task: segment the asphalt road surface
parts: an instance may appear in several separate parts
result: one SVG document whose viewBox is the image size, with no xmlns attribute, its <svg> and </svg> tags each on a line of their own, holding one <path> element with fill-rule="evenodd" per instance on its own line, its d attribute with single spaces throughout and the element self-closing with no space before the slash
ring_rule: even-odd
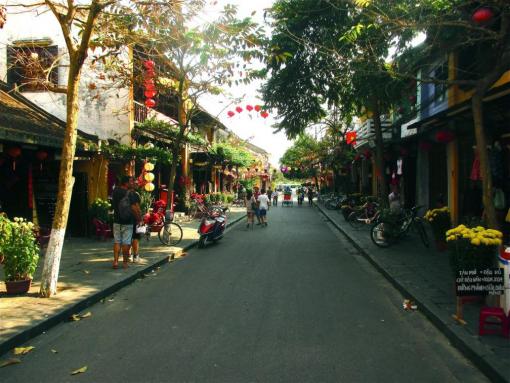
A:
<svg viewBox="0 0 510 383">
<path fill-rule="evenodd" d="M 22 363 L 0 369 L 0 382 L 348 382 L 486 382 L 486 378 L 458 352 L 449 343 L 418 311 L 408 312 L 402 309 L 403 297 L 384 280 L 342 237 L 331 228 L 314 207 L 272 208 L 269 213 L 269 227 L 247 230 L 243 222 L 231 229 L 220 243 L 189 252 L 188 256 L 172 263 L 90 308 L 92 316 L 77 322 L 63 323 L 26 344 L 37 347 L 22 359 Z M 87 365 L 87 372 L 71 377 L 70 372 Z"/>
</svg>

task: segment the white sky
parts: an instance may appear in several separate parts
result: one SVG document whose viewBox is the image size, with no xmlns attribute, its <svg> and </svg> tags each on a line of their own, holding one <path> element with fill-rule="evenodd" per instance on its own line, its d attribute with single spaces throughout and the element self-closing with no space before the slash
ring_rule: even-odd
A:
<svg viewBox="0 0 510 383">
<path fill-rule="evenodd" d="M 249 114 L 246 110 L 246 105 L 254 105 L 258 104 L 262 105 L 262 101 L 258 91 L 261 84 L 260 82 L 254 82 L 247 85 L 242 85 L 226 89 L 227 92 L 231 94 L 231 97 L 225 96 L 216 97 L 212 96 L 205 97 L 200 100 L 200 104 L 212 115 L 217 117 L 228 128 L 240 137 L 262 148 L 271 154 L 270 161 L 273 166 L 277 167 L 280 159 L 287 148 L 291 146 L 292 142 L 287 139 L 283 133 L 274 134 L 272 126 L 275 122 L 274 115 L 270 115 L 268 118 L 264 119 L 258 115 L 253 111 Z M 257 11 L 253 17 L 258 23 L 263 23 L 263 10 L 270 7 L 274 0 L 260 0 L 256 1 L 238 0 L 209 0 L 209 6 L 204 18 L 208 20 L 214 20 L 218 10 L 222 9 L 225 4 L 232 4 L 238 6 L 238 17 L 242 18 L 250 16 L 253 11 Z M 234 111 L 238 105 L 244 109 L 242 113 L 238 114 L 232 118 L 228 117 L 227 112 L 230 110 Z M 238 103 L 232 103 L 233 97 L 239 97 L 245 95 L 242 102 Z"/>
</svg>

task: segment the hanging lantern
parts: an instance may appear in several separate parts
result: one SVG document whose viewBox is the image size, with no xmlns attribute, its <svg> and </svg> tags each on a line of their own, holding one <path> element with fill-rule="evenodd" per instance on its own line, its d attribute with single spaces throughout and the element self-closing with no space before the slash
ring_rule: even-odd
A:
<svg viewBox="0 0 510 383">
<path fill-rule="evenodd" d="M 148 162 L 144 164 L 144 170 L 148 171 L 149 172 L 154 170 L 154 164 Z"/>
<path fill-rule="evenodd" d="M 353 131 L 351 132 L 347 132 L 346 135 L 346 143 L 349 145 L 354 145 L 354 141 L 355 142 L 357 137 L 357 133 Z"/>
<path fill-rule="evenodd" d="M 154 108 L 152 107 L 156 106 L 156 101 L 154 99 L 150 98 L 149 98 L 145 100 L 145 106 L 149 108 Z"/>
<path fill-rule="evenodd" d="M 288 168 L 287 166 L 287 170 L 290 171 L 293 169 L 289 166 Z"/>
<path fill-rule="evenodd" d="M 148 78 L 144 80 L 143 84 L 146 89 L 150 89 L 155 87 L 155 83 L 154 79 L 150 78 Z"/>
<path fill-rule="evenodd" d="M 144 188 L 147 192 L 151 192 L 154 191 L 155 187 L 155 185 L 151 182 L 145 184 Z"/>
<path fill-rule="evenodd" d="M 145 60 L 143 64 L 146 69 L 149 70 L 154 69 L 155 65 L 155 62 L 151 60 Z"/>
<path fill-rule="evenodd" d="M 41 162 L 47 159 L 48 155 L 48 153 L 47 152 L 43 150 L 40 150 L 36 152 L 36 158 Z"/>
<path fill-rule="evenodd" d="M 241 113 L 243 110 L 243 108 L 239 106 L 238 106 L 234 109 L 238 112 L 236 113 Z"/>
<path fill-rule="evenodd" d="M 21 154 L 21 149 L 18 147 L 11 147 L 7 152 L 8 155 L 13 158 L 13 171 L 17 170 L 16 169 L 16 158 L 20 156 Z"/>
<path fill-rule="evenodd" d="M 492 19 L 494 15 L 492 10 L 489 8 L 485 7 L 481 7 L 474 12 L 472 16 L 472 21 L 478 24 L 486 23 Z"/>
<path fill-rule="evenodd" d="M 147 172 L 144 176 L 144 180 L 148 182 L 152 182 L 155 178 L 155 175 L 153 173 L 149 172 Z"/>
<path fill-rule="evenodd" d="M 446 144 L 447 143 L 448 143 L 455 139 L 455 136 L 453 132 L 446 130 L 442 130 L 444 131 L 439 131 L 435 133 L 435 138 L 437 142 Z"/>
<path fill-rule="evenodd" d="M 254 111 L 260 112 L 262 108 L 260 105 L 255 105 L 254 109 L 256 110 Z"/>
<path fill-rule="evenodd" d="M 249 105 L 247 105 L 246 108 L 250 113 L 253 109 L 253 106 Z"/>
<path fill-rule="evenodd" d="M 153 98 L 157 95 L 157 91 L 155 89 L 151 89 L 151 90 L 148 89 L 144 91 L 144 94 L 146 98 Z"/>
<path fill-rule="evenodd" d="M 235 117 L 235 112 L 231 111 L 229 111 L 228 110 L 227 114 L 231 119 L 234 115 Z"/>
<path fill-rule="evenodd" d="M 264 120 L 266 118 L 270 115 L 269 114 L 267 111 L 262 111 L 260 114 L 262 118 L 263 116 Z"/>
<path fill-rule="evenodd" d="M 145 75 L 145 79 L 150 79 L 156 76 L 154 75 L 156 74 L 154 70 L 152 69 L 148 70 L 146 70 Z"/>
</svg>

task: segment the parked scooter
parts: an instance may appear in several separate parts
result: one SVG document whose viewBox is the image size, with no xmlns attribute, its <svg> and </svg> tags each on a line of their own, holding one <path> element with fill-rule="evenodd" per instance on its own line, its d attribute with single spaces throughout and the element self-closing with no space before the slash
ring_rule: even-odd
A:
<svg viewBox="0 0 510 383">
<path fill-rule="evenodd" d="M 227 222 L 227 218 L 225 213 L 228 208 L 222 208 L 220 209 L 214 209 L 210 211 L 202 218 L 198 231 L 200 238 L 198 244 L 198 248 L 204 248 L 207 242 L 215 242 L 219 240 L 223 237 L 224 231 L 226 227 Z"/>
</svg>

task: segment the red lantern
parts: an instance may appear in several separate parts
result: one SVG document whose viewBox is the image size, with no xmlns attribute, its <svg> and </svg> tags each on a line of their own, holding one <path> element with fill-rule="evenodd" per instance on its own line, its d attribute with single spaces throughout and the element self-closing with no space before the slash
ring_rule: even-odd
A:
<svg viewBox="0 0 510 383">
<path fill-rule="evenodd" d="M 143 64 L 145 68 L 149 70 L 154 69 L 155 65 L 154 61 L 150 60 L 145 60 Z"/>
<path fill-rule="evenodd" d="M 446 130 L 444 131 L 440 131 L 436 132 L 435 137 L 436 141 L 440 143 L 448 143 L 454 140 L 455 136 L 453 132 Z"/>
<path fill-rule="evenodd" d="M 230 118 L 234 116 L 235 114 L 236 113 L 232 111 L 228 111 L 227 114 Z"/>
<path fill-rule="evenodd" d="M 346 143 L 349 145 L 354 145 L 355 142 L 357 137 L 357 133 L 353 131 L 351 132 L 347 132 L 346 135 Z"/>
<path fill-rule="evenodd" d="M 266 118 L 270 115 L 269 114 L 267 111 L 262 111 L 260 114 L 262 118 L 263 116 L 264 120 Z"/>
<path fill-rule="evenodd" d="M 150 98 L 149 98 L 145 100 L 145 106 L 149 108 L 153 108 L 156 104 L 156 101 L 154 99 Z"/>
<path fill-rule="evenodd" d="M 241 113 L 243 110 L 243 108 L 239 106 L 238 106 L 234 109 L 238 112 L 236 113 Z"/>
<path fill-rule="evenodd" d="M 483 7 L 478 9 L 473 13 L 472 18 L 473 22 L 480 24 L 485 23 L 489 21 L 493 18 L 494 15 L 492 10 L 491 9 L 486 7 Z"/>
<path fill-rule="evenodd" d="M 144 85 L 146 89 L 150 89 L 151 87 L 153 88 L 155 87 L 155 83 L 153 79 L 149 78 L 144 80 Z"/>
<path fill-rule="evenodd" d="M 145 71 L 145 78 L 148 79 L 155 77 L 155 71 L 152 69 Z"/>
<path fill-rule="evenodd" d="M 152 89 L 151 90 L 147 89 L 148 90 L 145 90 L 144 94 L 146 98 L 152 98 L 156 96 L 157 95 L 157 91 Z"/>
<path fill-rule="evenodd" d="M 17 170 L 16 169 L 16 158 L 20 156 L 21 154 L 21 149 L 18 147 L 11 147 L 7 152 L 8 155 L 13 158 L 13 171 Z"/>
<path fill-rule="evenodd" d="M 250 113 L 253 109 L 253 106 L 249 105 L 247 105 L 246 108 Z"/>
<path fill-rule="evenodd" d="M 18 147 L 12 147 L 8 149 L 7 154 L 11 157 L 15 159 L 21 155 L 21 149 Z"/>
<path fill-rule="evenodd" d="M 260 105 L 255 105 L 254 109 L 256 110 L 254 111 L 260 112 L 262 108 Z"/>
<path fill-rule="evenodd" d="M 36 152 L 36 157 L 39 161 L 43 161 L 47 159 L 48 155 L 48 153 L 46 151 L 40 150 Z"/>
</svg>

